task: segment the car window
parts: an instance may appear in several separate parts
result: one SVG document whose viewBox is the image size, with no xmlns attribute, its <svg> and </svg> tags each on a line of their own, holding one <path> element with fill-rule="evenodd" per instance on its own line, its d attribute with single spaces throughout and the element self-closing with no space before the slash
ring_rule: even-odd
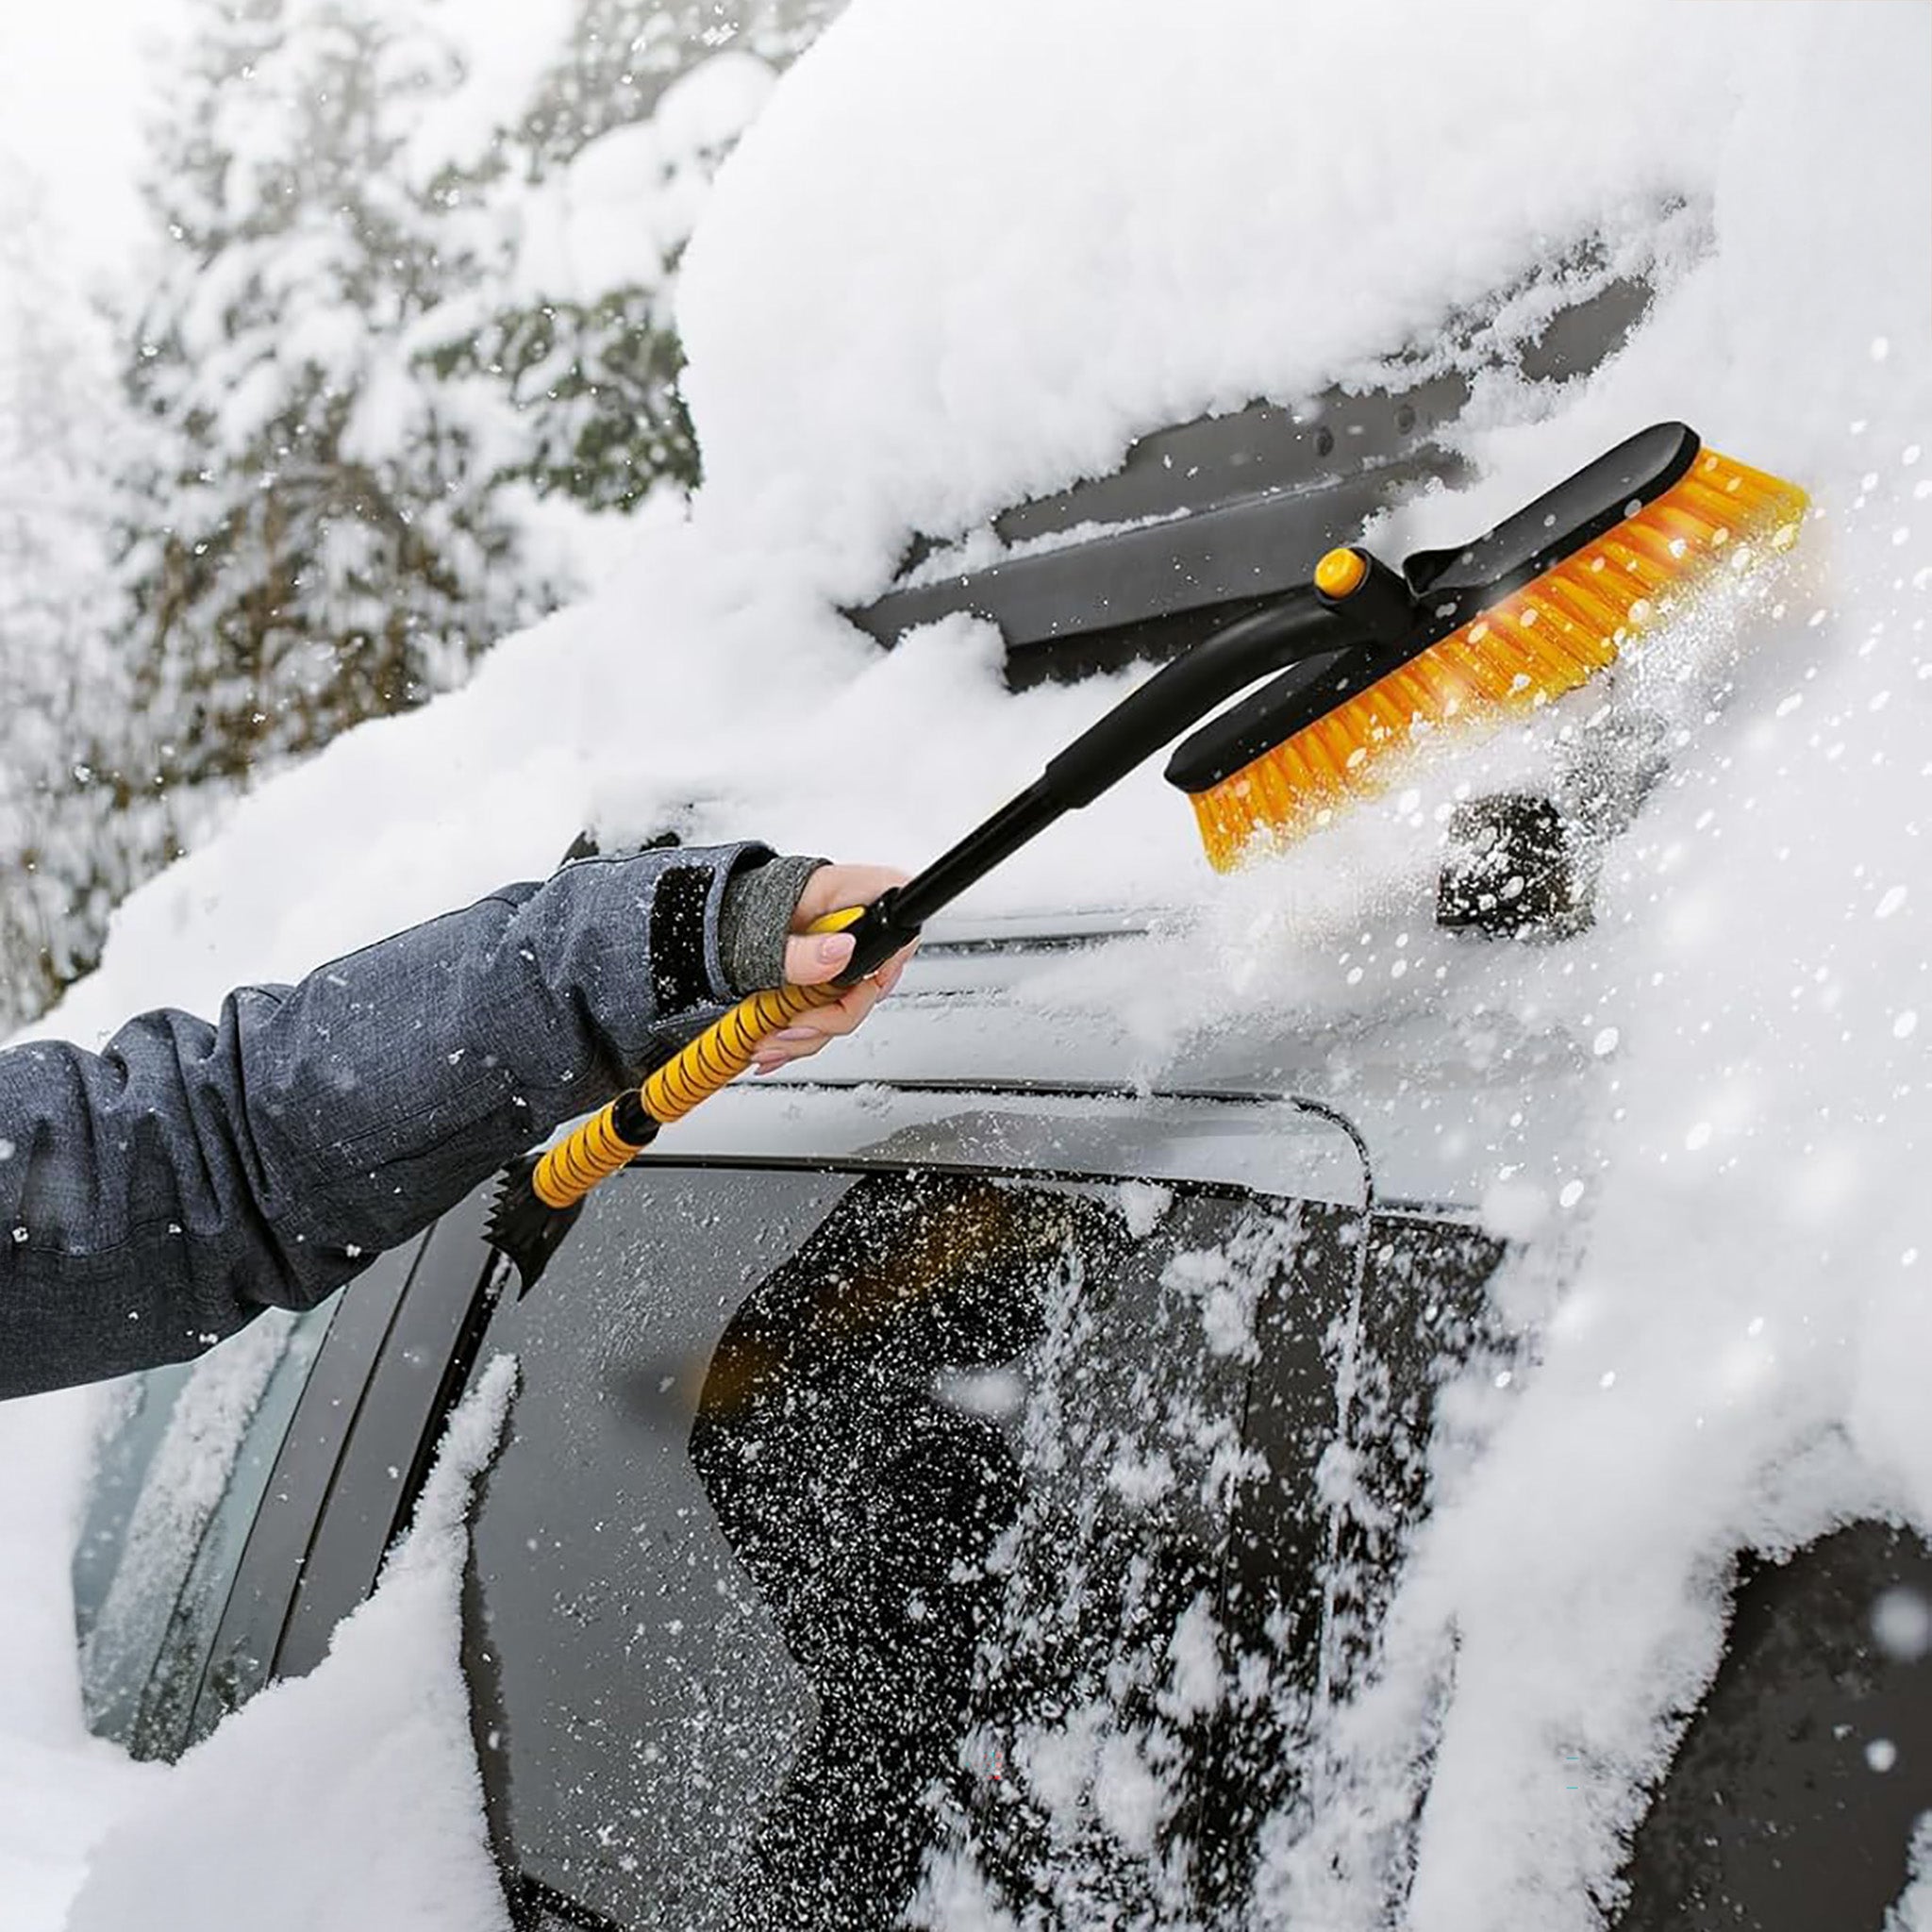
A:
<svg viewBox="0 0 1932 1932">
<path fill-rule="evenodd" d="M 74 1568 L 84 1704 L 91 1729 L 125 1743 L 138 1757 L 166 1756 L 179 1744 L 227 1593 L 286 1429 L 340 1298 L 299 1317 L 273 1309 L 198 1360 L 132 1377 L 98 1454 Z"/>
<path fill-rule="evenodd" d="M 131 1521 L 144 1480 L 192 1365 L 181 1362 L 129 1376 L 100 1391 L 101 1408 L 87 1492 L 86 1512 L 71 1565 L 77 1635 L 86 1647 L 126 1545 Z"/>
<path fill-rule="evenodd" d="M 533 1922 L 658 1927 L 883 1927 L 944 1867 L 1012 1904 L 1067 1883 L 1121 1917 L 1241 1883 L 1261 1816 L 1285 1799 L 1280 1751 L 1255 1727 L 1223 1736 L 1220 1690 L 1244 1670 L 1277 1727 L 1320 1670 L 1318 1460 L 1334 1434 L 1338 1325 L 1359 1284 L 1359 1216 L 1229 1190 L 880 1167 L 860 1172 L 651 1164 L 604 1189 L 532 1294 L 502 1303 L 480 1357 L 513 1350 L 521 1374 L 507 1442 L 478 1498 L 468 1657 L 495 1826 Z"/>
</svg>

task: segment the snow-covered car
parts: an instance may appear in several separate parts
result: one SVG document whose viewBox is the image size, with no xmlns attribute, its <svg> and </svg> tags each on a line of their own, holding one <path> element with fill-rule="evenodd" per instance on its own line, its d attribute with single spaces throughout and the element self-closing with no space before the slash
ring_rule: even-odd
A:
<svg viewBox="0 0 1932 1932">
<path fill-rule="evenodd" d="M 1424 1500 L 1438 1382 L 1493 1347 L 1487 1291 L 1512 1248 L 1480 1224 L 1430 1115 L 1499 1135 L 1570 1070 L 1424 1056 L 1357 1122 L 1313 1095 L 1347 1083 L 1362 1044 L 1256 1034 L 1201 1040 L 1152 1087 L 1123 1086 L 1117 1039 L 1046 1040 L 1016 989 L 1103 960 L 1134 935 L 1091 927 L 941 935 L 878 1017 L 863 1081 L 784 1079 L 722 1096 L 607 1187 L 529 1292 L 480 1239 L 487 1190 L 308 1319 L 258 1329 L 197 1367 L 151 1375 L 103 1460 L 75 1570 L 92 1722 L 141 1755 L 174 1757 L 266 1682 L 316 1666 L 410 1515 L 450 1409 L 500 1352 L 519 1363 L 507 1441 L 480 1486 L 465 1598 L 465 1668 L 493 1835 L 520 1924 L 537 1927 L 878 1926 L 998 1907 L 1027 1925 L 1241 1924 L 1267 1872 L 1270 1830 L 1321 1791 L 1307 1751 L 1311 1707 L 1340 1698 L 1374 1647 L 1394 1556 Z M 1729 1655 L 1635 1841 L 1624 1925 L 1878 1926 L 1901 1886 L 1914 1818 L 1932 1799 L 1932 1685 L 1910 1642 L 1932 1576 L 1917 1541 L 1877 1524 L 1855 1526 L 1741 1580 Z M 1048 1045 L 1085 1073 L 1043 1083 L 1025 1074 Z M 1900 1770 L 1870 1774 L 1882 1739 Z"/>
<path fill-rule="evenodd" d="M 532 1286 L 483 1243 L 486 1189 L 309 1318 L 264 1322 L 201 1365 L 145 1377 L 102 1455 L 75 1570 L 92 1722 L 142 1756 L 174 1757 L 271 1680 L 307 1674 L 366 1596 L 424 1490 L 446 1419 L 501 1355 L 518 1363 L 505 1441 L 479 1483 L 464 1591 L 464 1670 L 492 1839 L 518 1924 L 619 1932 L 721 1927 L 1237 1925 L 1264 1919 L 1286 1856 L 1338 1796 L 1332 1721 L 1374 1673 L 1402 1561 L 1475 1387 L 1507 1388 L 1520 1361 L 1498 1308 L 1512 1274 L 1567 1268 L 1564 1226 L 1510 1206 L 1560 1193 L 1593 1056 L 1560 1027 L 1505 1040 L 1441 1028 L 1424 1006 L 1306 1024 L 1264 1011 L 1148 1044 L 1134 1017 L 1163 939 L 1159 909 L 936 926 L 896 996 L 824 1071 L 729 1089 L 611 1181 Z M 1174 653 L 1302 577 L 1319 550 L 1453 461 L 1434 438 L 1490 358 L 1551 382 L 1595 365 L 1643 310 L 1646 284 L 1570 261 L 1567 308 L 1473 339 L 1467 368 L 1296 411 L 1262 408 L 1150 437 L 1117 476 L 1012 513 L 992 551 L 920 557 L 858 621 L 889 643 L 908 625 L 969 611 L 1001 623 L 1016 685 Z M 1906 1530 L 1870 1520 L 1738 1573 L 1729 1647 L 1604 1890 L 1618 1926 L 1879 1927 L 1904 1885 L 1916 1821 L 1932 1807 L 1932 1558 Z M 1384 1924 L 1400 1919 L 1452 1654 L 1402 1737 L 1374 1832 Z M 1469 910 L 1445 880 L 1439 947 L 1574 930 L 1588 907 L 1520 891 Z M 1595 1773 L 1578 1740 L 1578 1807 Z"/>
</svg>

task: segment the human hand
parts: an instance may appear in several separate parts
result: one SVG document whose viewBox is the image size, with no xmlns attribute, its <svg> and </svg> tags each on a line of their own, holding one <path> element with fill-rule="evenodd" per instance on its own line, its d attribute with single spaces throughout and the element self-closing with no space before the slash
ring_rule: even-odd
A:
<svg viewBox="0 0 1932 1932">
<path fill-rule="evenodd" d="M 810 874 L 793 914 L 785 952 L 785 976 L 791 984 L 816 985 L 836 977 L 850 958 L 855 941 L 845 933 L 811 934 L 808 930 L 816 920 L 842 908 L 869 904 L 889 888 L 905 883 L 908 874 L 893 869 L 873 866 L 826 864 Z M 897 982 L 914 947 L 907 946 L 834 1002 L 810 1009 L 791 1025 L 761 1041 L 751 1066 L 758 1074 L 818 1052 L 829 1040 L 852 1032 Z"/>
</svg>

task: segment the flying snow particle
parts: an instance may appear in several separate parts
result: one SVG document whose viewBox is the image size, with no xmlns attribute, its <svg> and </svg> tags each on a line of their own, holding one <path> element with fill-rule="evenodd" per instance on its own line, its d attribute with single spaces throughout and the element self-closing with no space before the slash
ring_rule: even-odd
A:
<svg viewBox="0 0 1932 1932">
<path fill-rule="evenodd" d="M 1932 1607 L 1917 1591 L 1902 1586 L 1885 1591 L 1874 1604 L 1871 1620 L 1874 1635 L 1881 1648 L 1890 1657 L 1905 1663 L 1917 1661 L 1932 1649 Z"/>
<path fill-rule="evenodd" d="M 1092 1788 L 1093 1806 L 1104 1824 L 1122 1844 L 1144 1857 L 1153 1853 L 1158 1829 L 1173 1799 L 1165 1784 L 1143 1757 L 1134 1737 L 1117 1733 L 1104 1741 Z"/>
<path fill-rule="evenodd" d="M 1144 1460 L 1139 1460 L 1126 1453 L 1118 1457 L 1108 1474 L 1108 1484 L 1132 1507 L 1143 1507 L 1157 1501 L 1172 1489 L 1174 1479 L 1173 1465 L 1165 1454 L 1158 1452 Z"/>
<path fill-rule="evenodd" d="M 1615 1051 L 1620 1040 L 1620 1030 L 1614 1026 L 1606 1026 L 1595 1035 L 1592 1044 L 1592 1051 L 1596 1057 L 1605 1057 Z"/>
<path fill-rule="evenodd" d="M 979 1371 L 950 1369 L 941 1371 L 930 1385 L 933 1400 L 962 1414 L 998 1421 L 1013 1417 L 1024 1408 L 1030 1390 L 1024 1377 L 1008 1369 Z M 675 1386 L 675 1376 L 664 1381 L 663 1393 Z"/>
<path fill-rule="evenodd" d="M 1173 1205 L 1174 1197 L 1172 1190 L 1149 1182 L 1131 1180 L 1121 1183 L 1116 1193 L 1116 1199 L 1130 1237 L 1141 1241 L 1158 1225 Z"/>
<path fill-rule="evenodd" d="M 1896 1763 L 1898 1755 L 1897 1748 L 1890 1740 L 1878 1739 L 1867 1744 L 1864 1756 L 1872 1771 L 1882 1774 L 1890 1771 Z"/>
<path fill-rule="evenodd" d="M 1171 1691 L 1165 1703 L 1170 1714 L 1185 1720 L 1206 1714 L 1216 1707 L 1223 1693 L 1220 1633 L 1205 1594 L 1196 1598 L 1175 1625 L 1169 1651 L 1172 1668 Z"/>
<path fill-rule="evenodd" d="M 1918 1019 L 1915 1009 L 1905 1009 L 1895 1017 L 1891 1029 L 1894 1038 L 1902 1041 L 1909 1037 L 1916 1029 Z"/>
<path fill-rule="evenodd" d="M 1891 888 L 1884 894 L 1874 911 L 1874 918 L 1881 920 L 1890 917 L 1904 903 L 1908 893 L 1906 886 L 1900 885 Z"/>
</svg>

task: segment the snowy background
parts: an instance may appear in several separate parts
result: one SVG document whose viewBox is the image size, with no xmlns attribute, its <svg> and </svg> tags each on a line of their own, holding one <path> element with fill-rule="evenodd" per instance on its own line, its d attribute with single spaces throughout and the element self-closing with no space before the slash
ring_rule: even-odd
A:
<svg viewBox="0 0 1932 1932">
<path fill-rule="evenodd" d="M 1183 1030 L 1256 1010 L 1513 1024 L 1582 1042 L 1599 1067 L 1587 1143 L 1560 1188 L 1494 1173 L 1484 1205 L 1497 1231 L 1574 1233 L 1572 1275 L 1510 1287 L 1520 1371 L 1459 1389 L 1434 1515 L 1409 1553 L 1376 1684 L 1331 1724 L 1316 1829 L 1274 1847 L 1260 1910 L 1269 1924 L 1371 1925 L 1377 1860 L 1452 1630 L 1460 1649 L 1417 1851 L 1411 1926 L 1584 1928 L 1681 1706 L 1714 1667 L 1732 1554 L 1784 1549 L 1858 1514 L 1932 1525 L 1924 1032 L 1932 461 L 1932 8 L 1886 0 L 1690 0 L 1603 9 L 1522 3 L 1282 5 L 1276 0 L 857 0 L 798 58 L 720 43 L 652 113 L 469 201 L 468 267 L 377 339 L 357 326 L 340 234 L 252 261 L 212 293 L 192 261 L 162 262 L 119 313 L 177 285 L 190 354 L 148 393 L 168 427 L 234 404 L 213 437 L 242 447 L 287 405 L 291 361 L 380 439 L 442 409 L 501 461 L 445 479 L 445 547 L 502 558 L 422 620 L 442 641 L 395 716 L 276 741 L 226 774 L 153 769 L 193 794 L 101 891 L 105 904 L 175 848 L 186 853 L 118 903 L 99 964 L 34 1024 L 91 1042 L 141 1006 L 213 1004 L 552 862 L 580 825 L 615 840 L 662 827 L 917 865 L 1021 784 L 1127 681 L 1008 695 L 990 634 L 955 622 L 881 656 L 836 612 L 883 588 L 912 532 L 961 537 L 1009 502 L 1109 468 L 1139 433 L 1262 396 L 1292 401 L 1430 339 L 1435 322 L 1593 232 L 1640 248 L 1666 202 L 1692 208 L 1651 322 L 1599 375 L 1553 399 L 1498 379 L 1462 426 L 1477 486 L 1403 509 L 1389 552 L 1463 536 L 1646 422 L 1682 416 L 1717 448 L 1805 484 L 1817 510 L 1785 575 L 1713 604 L 1695 643 L 1701 696 L 1668 785 L 1609 857 L 1594 931 L 1557 949 L 1469 948 L 1430 928 L 1440 824 L 1458 788 L 1544 754 L 1535 741 L 1456 752 L 1324 839 L 1223 882 L 1201 860 L 1184 805 L 1144 772 L 981 888 L 981 911 L 1156 904 L 1183 913 L 1190 941 L 1148 941 L 1133 1021 L 1151 1062 Z M 420 1537 L 314 1678 L 265 1695 L 176 1770 L 132 1766 L 80 1727 L 64 1570 L 91 1401 L 52 1398 L 0 1411 L 0 1890 L 8 1927 L 374 1924 L 367 1897 L 310 1882 L 393 1846 L 407 1807 L 416 1864 L 380 1869 L 412 1926 L 493 1924 L 453 1636 L 461 1491 L 508 1391 L 491 1385 Z M 458 358 L 430 384 L 419 359 L 531 303 L 596 305 L 613 285 L 673 314 L 703 484 L 544 491 L 541 425 Z M 443 37 L 451 82 L 403 95 L 394 193 L 491 148 L 558 11 L 425 0 L 392 15 Z M 118 691 L 146 632 L 116 633 L 89 602 L 148 566 L 83 521 L 65 547 L 64 607 L 0 628 L 0 641 L 94 635 L 88 669 Z M 0 258 L 31 320 L 63 259 L 77 315 L 111 256 L 78 231 Z M 246 487 L 133 445 L 126 472 L 186 529 L 197 491 L 244 491 L 206 509 L 225 529 Z M 92 440 L 82 417 L 26 437 L 0 414 L 0 493 Z M 263 347 L 248 303 L 308 260 L 301 350 Z M 41 144 L 18 222 L 70 224 L 75 155 Z M 352 557 L 317 611 L 343 650 L 379 634 Z M 277 118 L 228 79 L 228 139 L 271 143 Z M 31 354 L 118 355 L 108 312 Z M 228 1883 L 238 1840 L 254 1839 L 275 1907 Z M 544 621 L 483 636 L 498 591 Z M 10 695 L 48 668 L 7 648 Z M 54 387 L 85 403 L 81 363 Z"/>
</svg>

